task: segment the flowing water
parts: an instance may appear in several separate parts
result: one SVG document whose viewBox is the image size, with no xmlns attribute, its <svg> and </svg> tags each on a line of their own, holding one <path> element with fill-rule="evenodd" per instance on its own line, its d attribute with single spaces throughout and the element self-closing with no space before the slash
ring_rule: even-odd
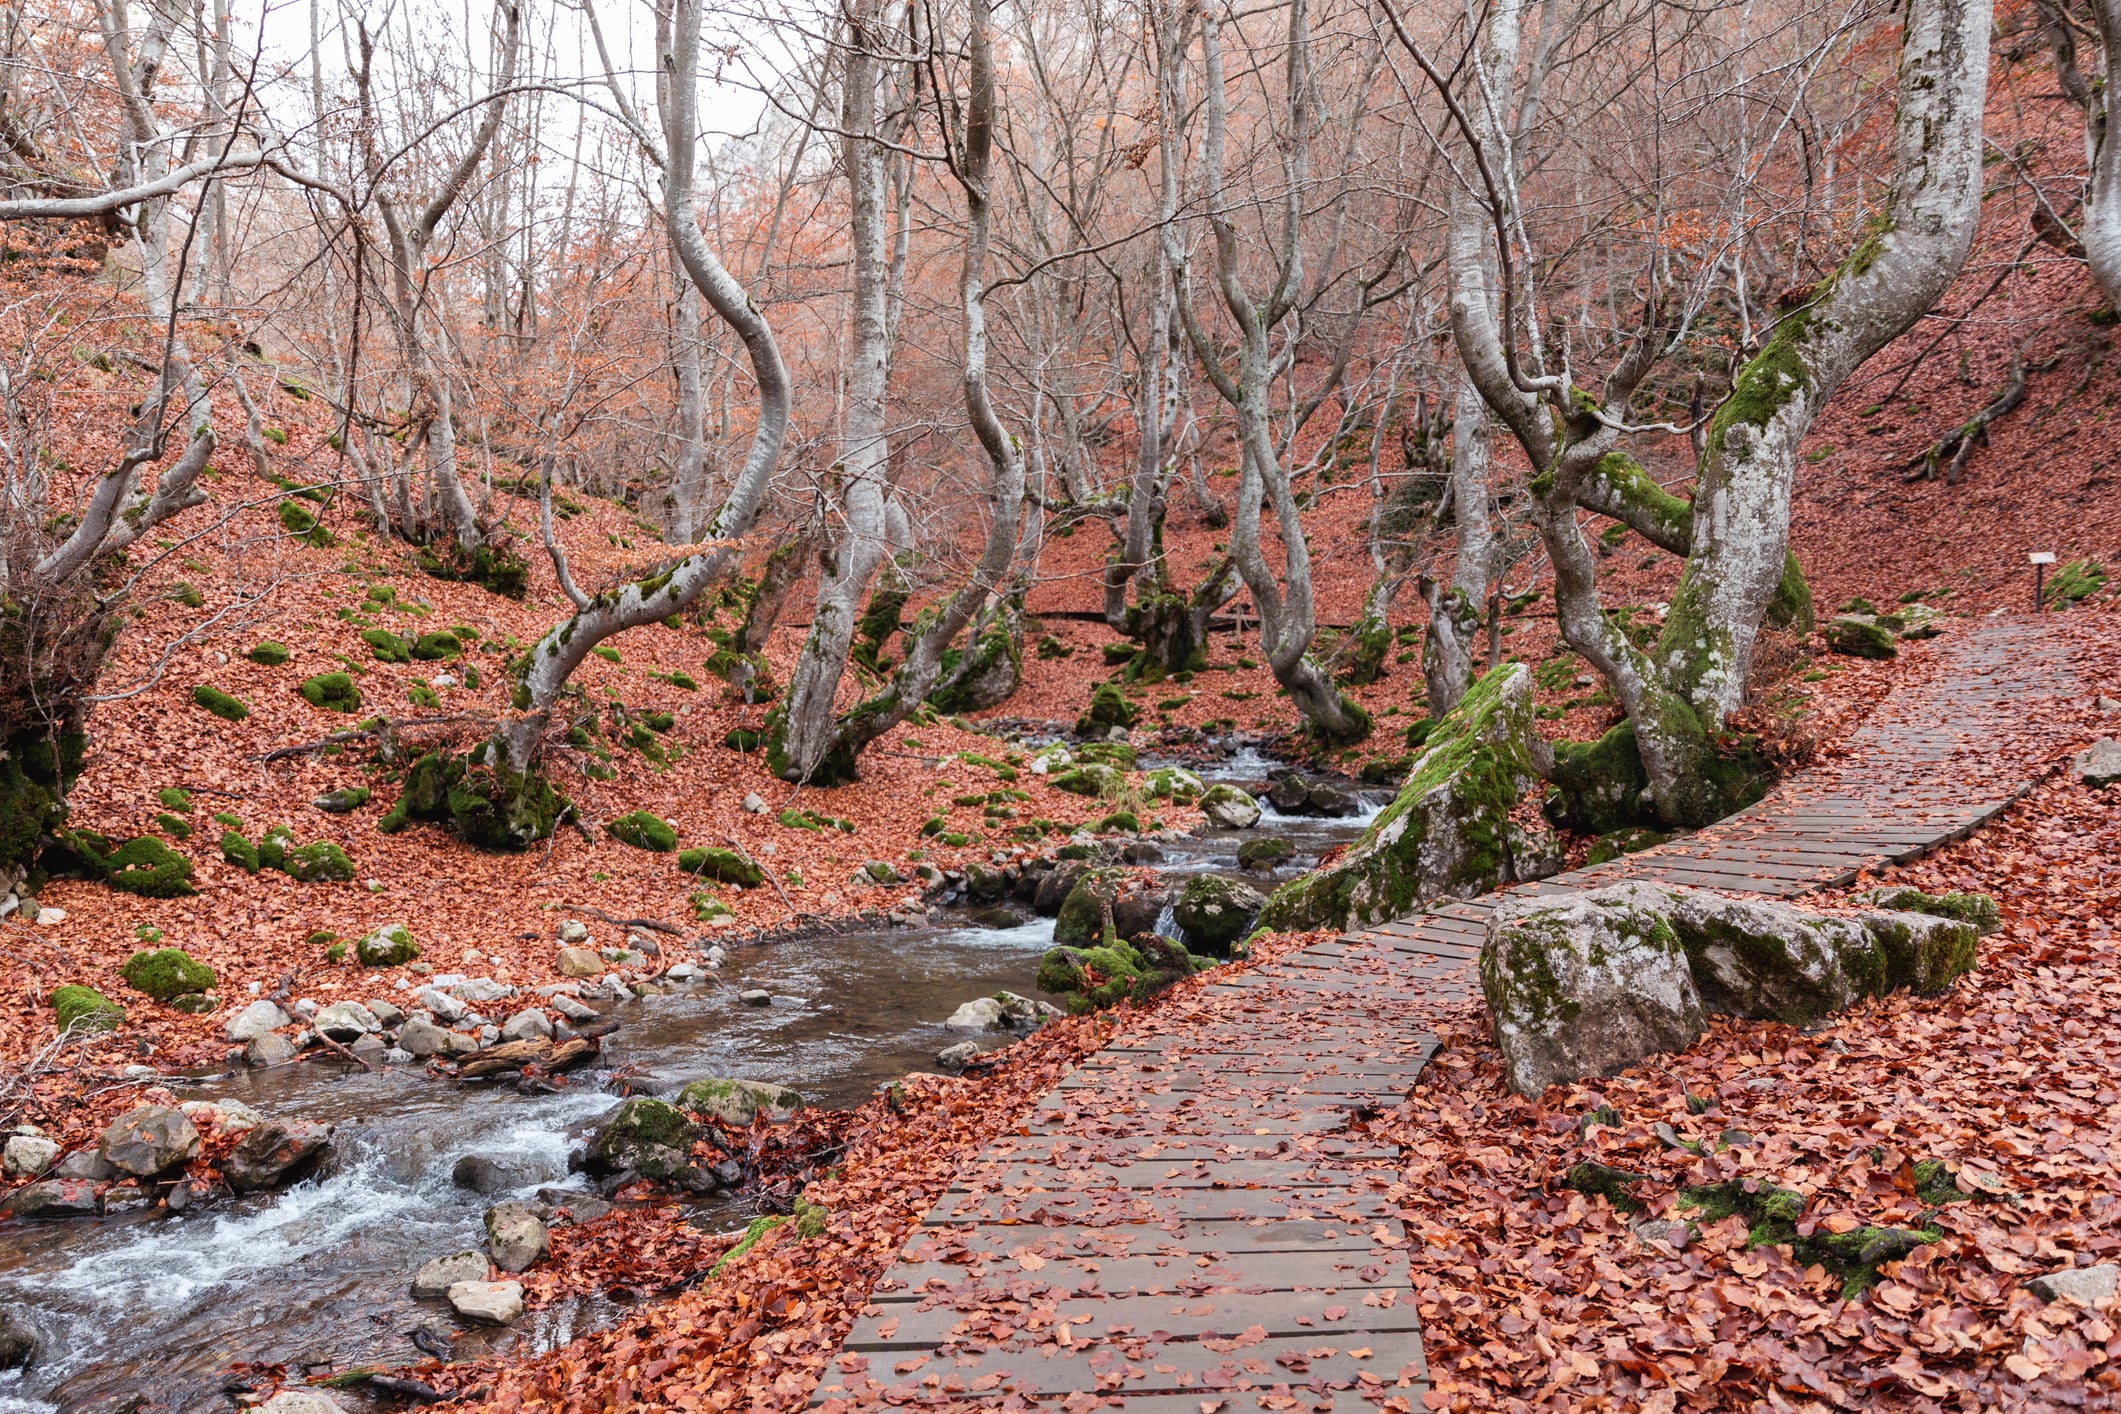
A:
<svg viewBox="0 0 2121 1414">
<path fill-rule="evenodd" d="M 311 1064 L 172 1085 L 181 1098 L 236 1098 L 271 1117 L 336 1123 L 335 1157 L 325 1172 L 278 1195 L 259 1195 L 187 1214 L 144 1212 L 120 1217 L 0 1226 L 0 1305 L 43 1335 L 44 1354 L 30 1371 L 0 1373 L 0 1414 L 53 1414 L 117 1394 L 150 1393 L 159 1409 L 226 1411 L 226 1372 L 241 1364 L 412 1363 L 421 1357 L 407 1334 L 446 1313 L 409 1297 L 410 1276 L 425 1259 L 481 1245 L 483 1210 L 504 1195 L 479 1195 L 450 1182 L 456 1160 L 472 1154 L 498 1161 L 521 1181 L 515 1197 L 581 1182 L 567 1173 L 568 1155 L 616 1100 L 587 1075 L 566 1092 L 528 1098 L 505 1086 L 457 1085 L 398 1070 L 374 1074 Z M 605 1066 L 636 1066 L 665 1081 L 727 1075 L 789 1084 L 823 1106 L 852 1106 L 963 1037 L 939 1024 L 961 1002 L 1005 988 L 1033 996 L 1037 961 L 1052 941 L 1050 919 L 1014 927 L 900 931 L 732 946 L 720 988 L 620 1004 L 614 1013 L 626 1026 L 605 1041 Z M 1264 818 L 1256 831 L 1216 832 L 1164 845 L 1166 872 L 1236 872 L 1237 845 L 1265 833 L 1288 837 L 1299 851 L 1276 874 L 1299 873 L 1321 850 L 1354 837 L 1376 806 L 1357 819 Z M 611 1302 L 596 1297 L 530 1314 L 508 1330 L 466 1332 L 454 1342 L 457 1353 L 552 1348 L 617 1317 Z M 1201 772 L 1209 778 L 1259 783 L 1270 762 L 1232 758 Z M 751 1216 L 741 1197 L 704 1205 L 696 1221 L 733 1228 Z M 771 1008 L 738 1006 L 736 989 L 763 986 L 775 995 Z"/>
</svg>

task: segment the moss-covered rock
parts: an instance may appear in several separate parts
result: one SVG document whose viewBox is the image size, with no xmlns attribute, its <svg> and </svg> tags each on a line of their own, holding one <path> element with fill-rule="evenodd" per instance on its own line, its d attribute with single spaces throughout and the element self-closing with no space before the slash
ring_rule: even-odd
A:
<svg viewBox="0 0 2121 1414">
<path fill-rule="evenodd" d="M 263 640 L 256 645 L 245 655 L 253 662 L 266 666 L 280 666 L 288 662 L 291 655 L 289 648 L 284 644 L 271 640 Z"/>
<path fill-rule="evenodd" d="M 1585 863 L 1591 867 L 1668 842 L 1671 836 L 1660 831 L 1645 827 L 1629 827 L 1601 836 L 1591 844 Z"/>
<path fill-rule="evenodd" d="M 1096 798 L 1115 791 L 1124 783 L 1124 777 L 1118 770 L 1092 761 L 1048 777 L 1049 783 L 1057 789 L 1091 798 Z"/>
<path fill-rule="evenodd" d="M 370 628 L 360 634 L 361 639 L 370 646 L 374 658 L 384 663 L 399 664 L 410 662 L 411 650 L 405 639 L 390 630 L 379 628 Z"/>
<path fill-rule="evenodd" d="M 182 788 L 172 787 L 160 790 L 157 794 L 157 801 L 165 810 L 187 814 L 192 808 L 193 801 L 190 793 Z"/>
<path fill-rule="evenodd" d="M 1486 674 L 1439 724 L 1420 763 L 1392 803 L 1339 860 L 1276 891 L 1262 911 L 1258 926 L 1279 931 L 1350 927 L 1400 916 L 1420 903 L 1443 896 L 1469 897 L 1515 878 L 1509 846 L 1510 811 L 1551 761 L 1537 730 L 1531 672 L 1521 664 L 1506 664 Z"/>
<path fill-rule="evenodd" d="M 1871 617 L 1864 615 L 1838 615 L 1827 622 L 1820 631 L 1827 648 L 1837 654 L 1875 660 L 1889 660 L 1897 655 L 1896 633 Z"/>
<path fill-rule="evenodd" d="M 1163 767 L 1150 772 L 1145 783 L 1144 792 L 1150 799 L 1168 799 L 1176 803 L 1188 803 L 1200 797 L 1205 792 L 1201 778 L 1193 772 L 1180 767 Z"/>
<path fill-rule="evenodd" d="M 167 898 L 189 895 L 195 892 L 191 881 L 193 870 L 191 861 L 158 839 L 143 836 L 127 843 L 109 856 L 106 880 L 113 888 L 142 897 Z"/>
<path fill-rule="evenodd" d="M 1207 788 L 1197 802 L 1205 818 L 1213 825 L 1233 829 L 1247 829 L 1257 824 L 1263 813 L 1257 801 L 1250 793 L 1231 785 L 1219 783 Z"/>
<path fill-rule="evenodd" d="M 1138 718 L 1137 710 L 1115 683 L 1100 683 L 1093 693 L 1088 709 L 1076 722 L 1077 734 L 1087 737 L 1102 737 L 1113 727 L 1131 728 Z"/>
<path fill-rule="evenodd" d="M 626 1099 L 600 1124 L 587 1149 L 587 1165 L 593 1172 L 616 1173 L 630 1170 L 650 1179 L 668 1179 L 690 1166 L 689 1149 L 699 1130 L 675 1105 L 645 1096 Z"/>
<path fill-rule="evenodd" d="M 318 841 L 287 851 L 279 867 L 299 882 L 345 882 L 355 878 L 355 866 L 350 858 L 338 844 L 327 841 Z"/>
<path fill-rule="evenodd" d="M 188 953 L 177 947 L 135 952 L 121 968 L 121 975 L 129 986 L 161 1002 L 168 1002 L 181 995 L 210 991 L 217 980 L 212 969 L 190 957 Z"/>
<path fill-rule="evenodd" d="M 434 631 L 419 635 L 410 645 L 409 649 L 411 658 L 424 661 L 449 661 L 460 657 L 463 650 L 462 640 L 452 631 Z"/>
<path fill-rule="evenodd" d="M 928 694 L 925 704 L 944 714 L 963 714 L 994 707 L 1014 694 L 1022 679 L 1021 623 L 1014 615 L 1002 615 L 989 622 L 967 649 L 949 648 L 942 653 L 940 685 Z"/>
<path fill-rule="evenodd" d="M 1295 854 L 1295 845 L 1288 839 L 1276 836 L 1271 836 L 1246 841 L 1238 847 L 1237 857 L 1240 867 L 1247 870 L 1270 871 Z"/>
<path fill-rule="evenodd" d="M 172 839 L 181 842 L 188 839 L 192 833 L 192 825 L 180 816 L 165 812 L 156 815 L 155 822 L 158 828 Z"/>
<path fill-rule="evenodd" d="M 1109 741 L 1088 741 L 1077 746 L 1075 753 L 1078 763 L 1097 763 L 1121 772 L 1134 770 L 1138 764 L 1138 755 L 1134 747 L 1127 742 Z M 1012 770 L 1002 777 L 1012 781 L 1016 777 Z"/>
<path fill-rule="evenodd" d="M 647 810 L 639 810 L 615 818 L 606 824 L 606 832 L 620 842 L 638 849 L 664 853 L 675 850 L 677 842 L 676 830 L 668 823 Z"/>
<path fill-rule="evenodd" d="M 361 695 L 350 674 L 343 672 L 330 672 L 316 675 L 304 680 L 299 689 L 303 698 L 313 706 L 330 711 L 349 714 L 359 711 L 362 704 Z"/>
<path fill-rule="evenodd" d="M 689 1082 L 678 1092 L 677 1105 L 686 1111 L 713 1118 L 734 1127 L 748 1126 L 762 1112 L 771 1122 L 791 1119 L 804 1107 L 804 1097 L 794 1090 L 770 1083 L 741 1079 L 707 1079 Z"/>
<path fill-rule="evenodd" d="M 389 923 L 377 929 L 360 940 L 354 950 L 355 960 L 364 966 L 375 967 L 402 965 L 417 958 L 420 952 L 408 927 L 401 923 Z"/>
<path fill-rule="evenodd" d="M 1174 906 L 1174 917 L 1189 950 L 1225 957 L 1248 934 L 1250 924 L 1266 900 L 1260 892 L 1243 883 L 1212 874 L 1197 874 L 1188 879 Z"/>
<path fill-rule="evenodd" d="M 241 700 L 219 689 L 207 684 L 200 684 L 194 688 L 193 697 L 195 704 L 217 717 L 232 722 L 241 722 L 249 716 L 249 709 Z"/>
<path fill-rule="evenodd" d="M 1905 988 L 1918 995 L 1935 995 L 1949 988 L 1956 978 L 1975 969 L 1978 958 L 1978 933 L 1975 925 L 1955 918 L 1908 912 L 1885 912 L 1861 914 L 1862 922 L 1883 955 L 1884 991 Z"/>
<path fill-rule="evenodd" d="M 54 989 L 50 999 L 60 1033 L 89 1034 L 113 1030 L 124 1021 L 124 1009 L 89 986 L 71 983 Z"/>
<path fill-rule="evenodd" d="M 220 839 L 219 846 L 224 861 L 254 874 L 260 869 L 260 862 L 257 848 L 244 835 L 232 829 L 224 832 Z"/>
<path fill-rule="evenodd" d="M 1715 1222 L 1735 1215 L 1746 1221 L 1749 1247 L 1786 1246 L 1798 1267 L 1821 1266 L 1841 1279 L 1843 1299 L 1853 1299 L 1881 1279 L 1883 1265 L 1902 1259 L 1921 1246 L 1939 1240 L 1943 1233 L 1934 1227 L 1914 1229 L 1868 1225 L 1837 1233 L 1822 1225 L 1803 1235 L 1797 1226 L 1805 1214 L 1806 1200 L 1800 1192 L 1759 1182 L 1749 1191 L 1744 1180 L 1732 1179 L 1716 1184 L 1681 1189 L 1677 1206 L 1700 1222 Z"/>
<path fill-rule="evenodd" d="M 341 815 L 349 813 L 367 804 L 372 796 L 371 788 L 364 786 L 350 786 L 327 792 L 312 799 L 311 803 L 314 808 L 329 814 Z"/>
<path fill-rule="evenodd" d="M 1890 887 L 1866 891 L 1855 896 L 1857 902 L 1888 911 L 1926 914 L 1955 920 L 1972 925 L 1981 936 L 1992 934 L 2000 928 L 2000 914 L 1995 900 L 1987 894 L 1958 892 L 1939 895 L 1932 895 L 1911 887 Z"/>
<path fill-rule="evenodd" d="M 1087 944 L 1097 941 L 1103 933 L 1105 912 L 1115 904 L 1127 871 L 1116 868 L 1102 868 L 1085 871 L 1076 880 L 1063 901 L 1056 917 L 1054 940 L 1060 944 Z"/>
<path fill-rule="evenodd" d="M 377 827 L 390 834 L 410 820 L 426 820 L 446 824 L 460 839 L 484 849 L 516 853 L 549 836 L 571 804 L 540 772 L 519 773 L 498 762 L 501 754 L 492 743 L 484 743 L 461 758 L 434 752 L 419 758 L 410 766 L 398 801 Z"/>
<path fill-rule="evenodd" d="M 1038 989 L 1062 997 L 1069 1015 L 1078 1015 L 1115 1006 L 1125 1001 L 1144 1002 L 1194 971 L 1192 960 L 1182 945 L 1160 937 L 1144 938 L 1139 946 L 1109 937 L 1099 945 L 1081 948 L 1064 946 L 1051 949 L 1041 961 L 1037 976 Z"/>
<path fill-rule="evenodd" d="M 686 874 L 740 887 L 756 887 L 764 883 L 764 876 L 759 867 L 733 850 L 715 847 L 680 850 L 677 860 L 680 871 Z"/>
</svg>

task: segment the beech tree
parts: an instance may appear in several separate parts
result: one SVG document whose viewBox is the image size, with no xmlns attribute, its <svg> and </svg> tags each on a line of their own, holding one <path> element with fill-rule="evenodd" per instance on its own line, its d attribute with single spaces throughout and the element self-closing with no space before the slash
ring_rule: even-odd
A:
<svg viewBox="0 0 2121 1414">
<path fill-rule="evenodd" d="M 1632 399 L 1677 331 L 1663 321 L 1675 291 L 1655 288 L 1640 300 L 1646 313 L 1594 393 L 1570 364 L 1567 347 L 1541 343 L 1536 315 L 1526 309 L 1524 213 L 1515 191 L 1510 122 L 1522 93 L 1524 4 L 1505 0 L 1490 11 L 1465 80 L 1454 82 L 1435 65 L 1395 10 L 1388 11 L 1398 40 L 1448 102 L 1453 127 L 1471 157 L 1450 229 L 1453 331 L 1468 377 L 1535 468 L 1530 482 L 1563 638 L 1605 678 L 1624 710 L 1658 815 L 1670 824 L 1701 825 L 1728 809 L 1731 768 L 1718 757 L 1716 734 L 1742 702 L 1759 635 L 1777 594 L 1801 595 L 1788 548 L 1789 509 L 1799 444 L 1822 406 L 1857 367 L 1924 315 L 1956 276 L 1968 252 L 1979 210 L 1990 9 L 1978 0 L 1913 0 L 1906 15 L 1900 53 L 1890 198 L 1832 274 L 1783 302 L 1706 425 L 1690 500 L 1662 491 L 1620 447 Z M 1585 510 L 1612 516 L 1686 560 L 1679 587 L 1655 642 L 1639 647 L 1605 610 L 1581 518 Z"/>
</svg>

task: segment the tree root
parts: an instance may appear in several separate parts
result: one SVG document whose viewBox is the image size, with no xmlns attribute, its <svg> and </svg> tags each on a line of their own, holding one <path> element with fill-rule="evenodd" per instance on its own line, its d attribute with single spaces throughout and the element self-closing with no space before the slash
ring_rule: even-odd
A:
<svg viewBox="0 0 2121 1414">
<path fill-rule="evenodd" d="M 2004 384 L 1975 415 L 1947 432 L 1906 464 L 1913 469 L 1902 479 L 1911 482 L 1936 479 L 1941 464 L 1946 486 L 1956 485 L 1976 447 L 1987 443 L 1989 427 L 2021 405 L 2026 395 L 2028 368 L 2023 344 L 2014 352 Z M 2032 367 L 2044 371 L 2055 366 L 2053 358 Z"/>
</svg>

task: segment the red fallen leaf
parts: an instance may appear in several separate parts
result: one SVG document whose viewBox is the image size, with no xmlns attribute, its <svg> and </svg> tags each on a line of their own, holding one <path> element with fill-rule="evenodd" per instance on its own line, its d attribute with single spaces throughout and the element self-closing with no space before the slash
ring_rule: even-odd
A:
<svg viewBox="0 0 2121 1414">
<path fill-rule="evenodd" d="M 1348 1314 L 1348 1308 L 1343 1305 L 1332 1305 L 1324 1308 L 1321 1314 L 1326 1321 L 1337 1321 L 1345 1319 Z"/>
<path fill-rule="evenodd" d="M 1262 1344 L 1267 1338 L 1268 1333 L 1263 1326 L 1255 1324 L 1246 1328 L 1243 1332 L 1232 1338 L 1232 1345 L 1236 1347 L 1244 1347 Z"/>
</svg>

